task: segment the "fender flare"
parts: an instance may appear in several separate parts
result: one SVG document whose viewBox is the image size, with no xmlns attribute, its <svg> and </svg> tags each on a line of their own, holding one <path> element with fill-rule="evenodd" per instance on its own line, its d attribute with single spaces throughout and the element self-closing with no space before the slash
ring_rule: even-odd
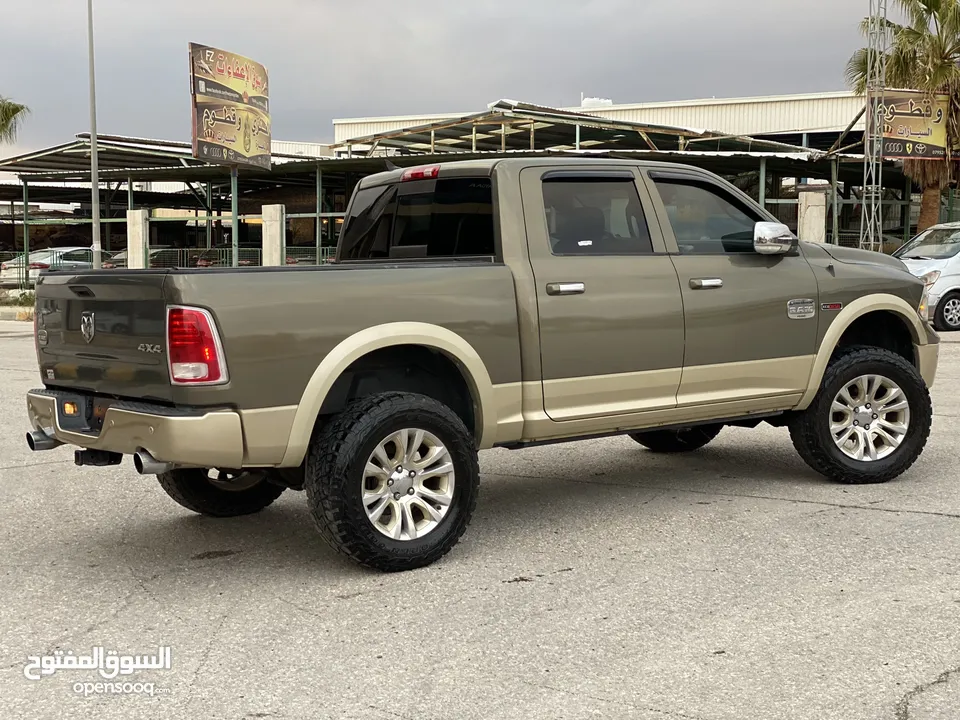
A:
<svg viewBox="0 0 960 720">
<path fill-rule="evenodd" d="M 915 346 L 927 344 L 926 333 L 917 310 L 900 297 L 884 293 L 867 295 L 856 299 L 844 307 L 838 314 L 827 330 L 816 354 L 806 390 L 796 408 L 798 410 L 806 409 L 812 402 L 819 389 L 828 363 L 843 333 L 859 318 L 872 312 L 881 311 L 890 311 L 902 319 L 908 328 Z"/>
<path fill-rule="evenodd" d="M 357 360 L 374 351 L 394 346 L 415 345 L 439 350 L 457 365 L 464 377 L 472 396 L 477 414 L 476 423 L 478 447 L 485 447 L 496 435 L 497 418 L 495 409 L 493 385 L 482 359 L 473 347 L 459 335 L 441 326 L 417 322 L 396 322 L 371 327 L 356 333 L 342 341 L 325 356 L 311 377 L 303 393 L 294 418 L 287 447 L 279 467 L 295 467 L 301 464 L 306 454 L 316 421 L 323 403 L 334 384 L 344 371 Z"/>
</svg>

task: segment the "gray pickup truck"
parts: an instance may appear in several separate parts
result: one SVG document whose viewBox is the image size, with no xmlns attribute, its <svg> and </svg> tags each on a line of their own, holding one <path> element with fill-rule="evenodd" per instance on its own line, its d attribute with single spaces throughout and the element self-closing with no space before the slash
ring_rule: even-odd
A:
<svg viewBox="0 0 960 720">
<path fill-rule="evenodd" d="M 258 512 L 288 489 L 303 490 L 321 536 L 359 564 L 387 572 L 432 564 L 458 543 L 474 511 L 479 486 L 478 451 L 623 434 L 655 453 L 691 452 L 711 442 L 725 425 L 754 427 L 763 422 L 788 428 L 797 451 L 812 469 L 840 483 L 886 482 L 906 471 L 920 455 L 929 435 L 939 339 L 929 324 L 925 286 L 896 259 L 877 253 L 804 243 L 736 188 L 711 173 L 680 165 L 604 159 L 556 157 L 455 162 L 385 172 L 365 178 L 353 192 L 333 265 L 318 267 L 64 271 L 42 273 L 37 286 L 36 347 L 43 386 L 27 395 L 32 450 L 73 445 L 77 465 L 114 465 L 130 454 L 137 472 L 156 476 L 172 499 L 193 512 L 222 517 Z"/>
</svg>

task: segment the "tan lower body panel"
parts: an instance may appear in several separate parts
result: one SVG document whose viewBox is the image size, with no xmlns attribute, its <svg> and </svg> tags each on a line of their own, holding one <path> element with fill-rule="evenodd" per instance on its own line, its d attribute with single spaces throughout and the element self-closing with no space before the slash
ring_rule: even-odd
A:
<svg viewBox="0 0 960 720">
<path fill-rule="evenodd" d="M 247 467 L 275 466 L 281 462 L 286 451 L 297 410 L 297 406 L 278 407 L 239 411 L 243 430 L 244 450 L 243 465 Z"/>
<path fill-rule="evenodd" d="M 925 345 L 915 345 L 919 371 L 924 381 L 928 388 L 933 386 L 936 378 L 939 356 L 939 351 L 940 347 L 939 342 Z"/>
<path fill-rule="evenodd" d="M 769 396 L 777 396 L 805 392 L 815 356 L 802 356 L 688 367 L 684 367 L 677 399 L 680 406 L 734 401 Z"/>
<path fill-rule="evenodd" d="M 165 416 L 109 407 L 104 416 L 103 428 L 98 436 L 62 430 L 57 415 L 57 399 L 51 396 L 27 393 L 28 416 L 33 427 L 53 435 L 60 442 L 84 448 L 127 454 L 132 454 L 143 448 L 159 461 L 203 467 L 240 468 L 243 458 L 243 436 L 239 414 L 231 411 L 215 411 L 195 416 Z"/>
<path fill-rule="evenodd" d="M 659 370 L 543 381 L 544 406 L 548 417 L 558 422 L 626 414 L 659 409 L 675 406 L 677 389 L 680 384 L 682 372 L 681 367 Z"/>
<path fill-rule="evenodd" d="M 497 444 L 562 439 L 695 422 L 777 412 L 792 409 L 803 394 L 799 392 L 693 405 L 677 406 L 665 408 L 583 418 L 561 422 L 555 421 L 543 411 L 543 385 L 539 382 L 526 382 L 494 387 L 499 407 L 507 411 L 497 426 Z M 589 382 L 593 378 L 581 378 Z"/>
</svg>

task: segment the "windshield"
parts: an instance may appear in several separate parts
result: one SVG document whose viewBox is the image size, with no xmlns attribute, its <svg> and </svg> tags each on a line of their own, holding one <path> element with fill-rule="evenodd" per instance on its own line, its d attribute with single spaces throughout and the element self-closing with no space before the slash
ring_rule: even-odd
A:
<svg viewBox="0 0 960 720">
<path fill-rule="evenodd" d="M 915 237 L 894 253 L 895 257 L 902 259 L 948 259 L 960 253 L 960 228 L 956 229 L 939 228 L 927 230 Z"/>
</svg>

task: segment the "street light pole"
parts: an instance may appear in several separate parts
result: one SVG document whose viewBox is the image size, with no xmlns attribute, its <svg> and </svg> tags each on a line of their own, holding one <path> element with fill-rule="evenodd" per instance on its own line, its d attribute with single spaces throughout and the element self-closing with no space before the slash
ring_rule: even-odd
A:
<svg viewBox="0 0 960 720">
<path fill-rule="evenodd" d="M 98 151 L 96 115 L 95 65 L 94 58 L 93 11 L 93 0 L 87 0 L 88 30 L 89 80 L 90 104 L 91 166 L 92 239 L 93 259 L 93 267 L 99 269 L 101 265 L 100 218 L 98 159 Z"/>
</svg>

